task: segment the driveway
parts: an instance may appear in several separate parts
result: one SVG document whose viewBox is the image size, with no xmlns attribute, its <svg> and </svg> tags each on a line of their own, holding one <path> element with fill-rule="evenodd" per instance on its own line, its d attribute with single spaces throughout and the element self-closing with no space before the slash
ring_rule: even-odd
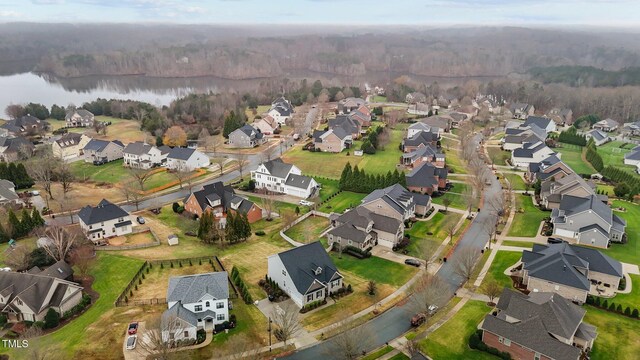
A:
<svg viewBox="0 0 640 360">
<path fill-rule="evenodd" d="M 287 306 L 291 306 L 297 312 L 299 308 L 295 304 L 291 298 L 282 302 L 276 303 L 272 302 L 267 299 L 262 300 L 258 301 L 257 306 L 266 318 L 273 319 L 274 315 L 278 313 L 282 314 Z M 308 332 L 303 328 L 301 327 L 296 333 L 292 335 L 296 348 L 302 348 L 316 342 L 316 339 Z M 276 343 L 279 341 L 273 337 L 271 342 Z M 298 314 L 299 319 L 303 318 L 304 314 Z"/>
</svg>

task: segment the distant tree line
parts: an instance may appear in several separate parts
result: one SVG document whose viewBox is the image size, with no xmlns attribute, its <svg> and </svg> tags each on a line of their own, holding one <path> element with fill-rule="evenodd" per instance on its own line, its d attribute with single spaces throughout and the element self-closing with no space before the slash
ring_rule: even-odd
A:
<svg viewBox="0 0 640 360">
<path fill-rule="evenodd" d="M 640 67 L 630 67 L 615 71 L 610 71 L 601 69 L 591 66 L 576 66 L 567 65 L 563 66 L 537 67 L 530 69 L 529 72 L 535 79 L 547 83 L 561 83 L 576 87 L 582 86 L 595 87 L 616 87 L 630 85 L 640 85 Z"/>
<path fill-rule="evenodd" d="M 367 174 L 364 170 L 360 170 L 357 165 L 353 169 L 349 163 L 347 163 L 342 171 L 339 183 L 339 190 L 350 191 L 360 193 L 369 193 L 375 190 L 387 187 L 396 184 L 406 186 L 406 180 L 405 175 L 396 169 L 392 172 L 388 171 L 386 175 L 380 174 Z"/>
<path fill-rule="evenodd" d="M 97 116 L 104 115 L 118 118 L 136 120 L 141 123 L 141 128 L 155 134 L 156 130 L 164 131 L 168 126 L 165 118 L 158 108 L 150 104 L 144 102 L 128 100 L 121 100 L 113 99 L 109 100 L 99 98 L 93 101 L 84 103 L 82 107 Z"/>
</svg>

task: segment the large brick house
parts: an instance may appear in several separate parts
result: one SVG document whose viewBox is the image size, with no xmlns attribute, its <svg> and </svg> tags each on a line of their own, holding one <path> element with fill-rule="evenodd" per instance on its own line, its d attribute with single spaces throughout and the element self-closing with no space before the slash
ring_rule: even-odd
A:
<svg viewBox="0 0 640 360">
<path fill-rule="evenodd" d="M 262 209 L 253 202 L 237 195 L 231 186 L 225 186 L 221 181 L 216 183 L 205 185 L 202 190 L 194 192 L 188 196 L 184 201 L 184 206 L 186 211 L 199 217 L 206 212 L 210 212 L 214 214 L 216 218 L 221 219 L 226 217 L 227 212 L 239 213 L 246 214 L 250 224 L 262 219 Z"/>
<path fill-rule="evenodd" d="M 429 163 L 423 163 L 406 175 L 407 190 L 414 192 L 425 193 L 430 195 L 443 189 L 447 186 L 448 180 L 447 181 L 448 170 L 444 168 L 438 168 Z"/>
</svg>

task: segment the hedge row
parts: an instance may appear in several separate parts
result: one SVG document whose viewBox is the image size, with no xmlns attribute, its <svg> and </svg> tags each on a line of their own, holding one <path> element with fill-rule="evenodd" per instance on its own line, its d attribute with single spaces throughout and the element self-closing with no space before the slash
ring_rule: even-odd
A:
<svg viewBox="0 0 640 360">
<path fill-rule="evenodd" d="M 238 288 L 240 290 L 240 294 L 242 298 L 246 304 L 252 304 L 253 300 L 249 292 L 236 267 L 234 266 L 232 269 L 231 274 L 231 278 L 233 282 Z"/>
<path fill-rule="evenodd" d="M 621 304 L 617 304 L 617 305 L 613 302 L 609 303 L 607 299 L 603 299 L 589 295 L 587 298 L 586 303 L 595 307 L 614 312 L 633 318 L 637 319 L 640 317 L 640 313 L 638 309 L 634 307 L 633 311 L 629 306 L 623 309 Z"/>
</svg>

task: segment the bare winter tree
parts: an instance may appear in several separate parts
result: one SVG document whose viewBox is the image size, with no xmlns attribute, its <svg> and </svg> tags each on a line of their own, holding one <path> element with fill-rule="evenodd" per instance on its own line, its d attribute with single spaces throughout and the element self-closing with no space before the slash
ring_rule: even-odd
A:
<svg viewBox="0 0 640 360">
<path fill-rule="evenodd" d="M 420 277 L 414 286 L 414 296 L 410 298 L 412 307 L 415 312 L 429 313 L 429 307 L 433 305 L 440 307 L 444 305 L 451 296 L 451 290 L 448 284 L 438 275 L 431 275 L 426 273 Z"/>
<path fill-rule="evenodd" d="M 455 234 L 457 225 L 457 221 L 449 221 L 446 225 L 446 230 L 449 237 L 449 243 L 452 244 L 453 244 L 453 238 Z M 454 219 L 451 220 L 455 220 L 455 217 Z"/>
<path fill-rule="evenodd" d="M 23 244 L 18 244 L 13 247 L 10 247 L 6 250 L 4 263 L 12 269 L 12 270 L 19 271 L 27 270 L 29 267 L 31 258 L 30 257 L 32 249 Z"/>
<path fill-rule="evenodd" d="M 145 357 L 150 356 L 154 359 L 159 360 L 171 360 L 175 359 L 176 355 L 173 339 L 179 337 L 184 331 L 184 327 L 181 320 L 175 317 L 170 316 L 166 317 L 156 316 L 145 323 L 145 330 L 141 337 L 139 336 L 136 348 L 139 354 Z"/>
<path fill-rule="evenodd" d="M 190 169 L 189 169 L 182 163 L 178 163 L 171 173 L 173 176 L 179 183 L 180 188 L 182 189 L 183 187 L 184 182 L 187 177 L 191 175 L 190 173 Z"/>
<path fill-rule="evenodd" d="M 57 225 L 51 225 L 44 230 L 44 236 L 51 240 L 48 244 L 43 247 L 47 254 L 57 261 L 64 260 L 69 256 L 74 248 L 75 247 L 80 244 L 82 238 L 78 231 L 68 230 L 61 226 Z"/>
<path fill-rule="evenodd" d="M 49 151 L 39 156 L 33 158 L 27 167 L 32 178 L 36 181 L 40 183 L 48 196 L 46 198 L 48 208 L 49 206 L 49 199 L 54 199 L 52 188 L 56 174 L 57 169 L 59 164 L 59 160 L 53 156 Z"/>
<path fill-rule="evenodd" d="M 425 271 L 428 272 L 428 267 L 431 261 L 431 259 L 434 255 L 437 250 L 438 247 L 435 242 L 431 241 L 422 241 L 420 247 L 420 252 L 422 256 L 422 257 L 425 261 Z"/>
<path fill-rule="evenodd" d="M 14 104 L 9 104 L 5 109 L 5 114 L 12 120 L 16 119 L 24 115 L 25 115 L 25 110 L 23 106 L 22 105 Z"/>
<path fill-rule="evenodd" d="M 236 159 L 237 161 L 237 165 L 240 175 L 241 180 L 243 177 L 243 173 L 246 168 L 246 167 L 248 164 L 248 155 L 246 154 L 239 154 Z"/>
<path fill-rule="evenodd" d="M 469 248 L 463 248 L 453 257 L 452 261 L 455 263 L 454 270 L 455 273 L 460 276 L 466 281 L 470 280 L 472 275 L 475 264 L 476 264 L 479 252 L 473 249 Z"/>
<path fill-rule="evenodd" d="M 223 175 L 223 171 L 224 163 L 226 159 L 222 157 L 213 157 L 211 161 L 219 167 L 219 171 L 220 175 Z"/>
<path fill-rule="evenodd" d="M 411 340 L 409 340 L 405 343 L 404 348 L 405 351 L 409 356 L 413 360 L 414 356 L 418 355 L 420 352 L 419 342 L 415 338 Z"/>
<path fill-rule="evenodd" d="M 274 155 L 277 148 L 276 146 L 267 146 L 263 151 L 261 154 L 261 156 L 262 162 L 266 162 L 272 160 Z"/>
<path fill-rule="evenodd" d="M 270 222 L 273 218 L 274 204 L 275 202 L 272 195 L 266 194 L 261 200 L 262 209 L 266 212 L 266 220 Z"/>
<path fill-rule="evenodd" d="M 137 168 L 130 168 L 129 167 L 128 172 L 131 176 L 137 183 L 140 189 L 144 191 L 144 185 L 148 180 L 151 177 L 152 173 L 150 170 L 141 169 Z"/>
<path fill-rule="evenodd" d="M 449 207 L 451 203 L 451 199 L 448 197 L 444 197 L 443 201 L 442 199 L 442 205 L 443 203 L 445 213 L 448 212 L 448 207 Z"/>
<path fill-rule="evenodd" d="M 87 275 L 94 264 L 95 264 L 96 256 L 95 250 L 92 245 L 87 242 L 81 245 L 76 247 L 73 251 L 71 257 L 71 262 L 78 270 L 78 274 L 83 277 Z"/>
<path fill-rule="evenodd" d="M 495 298 L 499 297 L 503 289 L 497 281 L 492 279 L 484 283 L 482 287 L 482 292 L 489 297 L 490 302 L 493 303 Z"/>
<path fill-rule="evenodd" d="M 469 188 L 465 188 L 465 189 L 462 194 L 462 197 L 464 202 L 466 206 L 467 212 L 469 212 L 470 213 L 476 202 L 476 199 L 474 195 L 473 190 Z"/>
<path fill-rule="evenodd" d="M 147 110 L 141 107 L 136 107 L 133 112 L 136 119 L 141 125 L 147 114 Z"/>
<path fill-rule="evenodd" d="M 70 164 L 63 161 L 59 163 L 57 171 L 57 179 L 60 183 L 62 187 L 63 195 L 66 199 L 67 194 L 71 191 L 73 182 L 76 180 L 71 170 Z"/>
<path fill-rule="evenodd" d="M 301 329 L 299 318 L 299 311 L 297 307 L 291 303 L 288 303 L 282 307 L 277 307 L 271 314 L 271 318 L 276 328 L 274 332 L 277 339 L 285 343 L 290 339 L 294 337 L 297 332 Z"/>
<path fill-rule="evenodd" d="M 368 324 L 368 323 L 343 332 L 336 336 L 331 341 L 331 345 L 327 350 L 330 354 L 329 358 L 340 360 L 355 360 L 366 354 L 366 350 L 371 346 L 372 332 Z"/>
</svg>

